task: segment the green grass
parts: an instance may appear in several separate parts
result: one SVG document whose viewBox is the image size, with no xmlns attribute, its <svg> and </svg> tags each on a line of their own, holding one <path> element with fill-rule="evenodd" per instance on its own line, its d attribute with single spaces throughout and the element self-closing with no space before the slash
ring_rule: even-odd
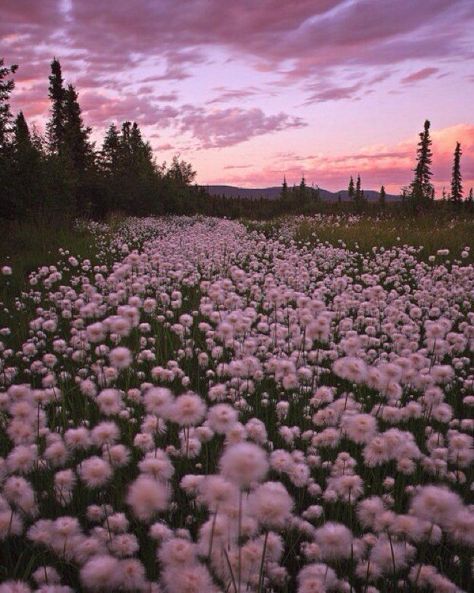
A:
<svg viewBox="0 0 474 593">
<path fill-rule="evenodd" d="M 94 262 L 97 246 L 93 234 L 87 229 L 86 225 L 81 225 L 81 229 L 71 225 L 61 225 L 38 220 L 9 222 L 3 221 L 0 224 L 0 267 L 7 266 L 12 267 L 12 275 L 0 277 L 0 327 L 9 326 L 13 323 L 21 337 L 26 337 L 29 311 L 15 311 L 15 299 L 28 288 L 28 275 L 42 266 L 55 265 L 62 257 L 59 252 L 60 248 L 69 251 L 70 255 L 86 257 Z"/>
<path fill-rule="evenodd" d="M 449 249 L 449 259 L 459 259 L 463 250 L 467 246 L 471 248 L 469 257 L 464 259 L 465 263 L 474 261 L 474 218 L 449 218 L 441 219 L 429 216 L 412 219 L 391 217 L 383 218 L 362 217 L 354 222 L 348 222 L 347 218 L 337 223 L 327 223 L 319 221 L 313 221 L 309 218 L 304 219 L 296 225 L 294 236 L 297 241 L 314 243 L 318 241 L 327 242 L 336 246 L 342 243 L 350 249 L 362 252 L 368 252 L 374 247 L 381 247 L 388 248 L 405 244 L 417 247 L 422 246 L 421 257 L 424 259 L 431 255 L 435 255 L 439 249 Z"/>
<path fill-rule="evenodd" d="M 22 285 L 28 274 L 43 265 L 52 265 L 58 260 L 58 249 L 63 248 L 75 254 L 79 254 L 86 257 L 93 256 L 95 249 L 93 237 L 84 227 L 80 230 L 72 225 L 61 226 L 47 221 L 34 220 L 13 222 L 5 221 L 0 222 L 0 266 L 8 265 L 14 268 L 10 283 Z"/>
</svg>

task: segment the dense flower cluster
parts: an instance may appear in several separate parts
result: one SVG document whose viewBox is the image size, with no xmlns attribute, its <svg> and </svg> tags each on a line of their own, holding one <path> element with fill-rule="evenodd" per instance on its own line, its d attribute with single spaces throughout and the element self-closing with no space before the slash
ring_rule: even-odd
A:
<svg viewBox="0 0 474 593">
<path fill-rule="evenodd" d="M 290 593 L 425 591 L 453 593 L 468 590 L 474 575 L 473 435 L 474 425 L 474 266 L 457 263 L 421 263 L 414 248 L 375 249 L 370 256 L 321 243 L 311 246 L 294 242 L 289 225 L 272 238 L 232 221 L 199 218 L 129 219 L 115 234 L 97 224 L 98 264 L 63 251 L 56 266 L 45 266 L 30 275 L 28 288 L 2 316 L 11 320 L 0 332 L 0 593 L 69 593 L 73 591 L 138 591 L 154 593 L 283 592 Z M 21 319 L 28 319 L 28 334 L 21 332 Z"/>
</svg>

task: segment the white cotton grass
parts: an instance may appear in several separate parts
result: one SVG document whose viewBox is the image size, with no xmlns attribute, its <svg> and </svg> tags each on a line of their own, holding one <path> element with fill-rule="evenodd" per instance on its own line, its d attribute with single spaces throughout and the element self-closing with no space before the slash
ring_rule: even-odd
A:
<svg viewBox="0 0 474 593">
<path fill-rule="evenodd" d="M 143 474 L 134 481 L 129 488 L 126 500 L 128 505 L 130 506 L 135 517 L 142 521 L 149 521 L 158 513 L 163 511 L 167 508 L 169 500 L 170 492 L 168 484 L 158 480 L 150 476 Z"/>
<path fill-rule="evenodd" d="M 401 590 L 453 592 L 470 590 L 474 525 L 472 490 L 474 379 L 471 372 L 474 337 L 472 306 L 473 270 L 469 253 L 426 262 L 424 252 L 399 242 L 396 247 L 360 252 L 318 241 L 318 227 L 349 228 L 361 220 L 353 214 L 282 219 L 278 231 L 255 222 L 251 230 L 236 221 L 188 217 L 125 219 L 116 230 L 90 223 L 98 251 L 93 262 L 61 249 L 57 261 L 32 272 L 23 293 L 6 303 L 0 334 L 0 548 L 10 552 L 2 557 L 0 593 L 72 593 L 74 587 L 86 591 L 148 591 L 152 593 L 243 591 L 259 593 L 293 590 L 303 593 L 360 590 L 373 593 L 395 586 Z M 300 225 L 316 230 L 308 241 L 295 240 Z"/>
<path fill-rule="evenodd" d="M 227 447 L 220 460 L 220 466 L 222 474 L 230 480 L 243 488 L 249 487 L 250 485 L 263 479 L 267 472 L 269 466 L 266 452 L 260 447 L 251 443 L 239 443 Z"/>
</svg>

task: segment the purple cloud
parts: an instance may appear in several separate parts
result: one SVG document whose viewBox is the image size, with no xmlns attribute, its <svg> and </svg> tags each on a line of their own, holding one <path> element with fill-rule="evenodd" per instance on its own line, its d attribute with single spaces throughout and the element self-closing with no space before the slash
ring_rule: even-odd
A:
<svg viewBox="0 0 474 593">
<path fill-rule="evenodd" d="M 183 114 L 180 119 L 180 131 L 191 133 L 200 143 L 203 148 L 208 148 L 232 146 L 258 136 L 290 128 L 299 128 L 306 125 L 302 118 L 292 117 L 284 113 L 268 116 L 259 108 L 246 109 L 236 108 L 219 109 L 208 111 L 200 107 L 194 107 L 186 104 L 182 109 Z"/>
<path fill-rule="evenodd" d="M 403 78 L 401 81 L 404 84 L 411 84 L 428 78 L 439 72 L 439 68 L 433 67 L 426 67 L 415 72 Z"/>
</svg>

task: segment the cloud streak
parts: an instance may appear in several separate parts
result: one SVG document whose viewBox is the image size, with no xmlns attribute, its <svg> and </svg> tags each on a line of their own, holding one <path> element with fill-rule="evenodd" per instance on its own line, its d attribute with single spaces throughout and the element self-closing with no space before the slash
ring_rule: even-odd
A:
<svg viewBox="0 0 474 593">
<path fill-rule="evenodd" d="M 181 131 L 191 133 L 193 137 L 199 141 L 202 148 L 230 147 L 255 137 L 291 128 L 300 128 L 307 125 L 300 117 L 291 117 L 283 112 L 273 115 L 266 115 L 260 108 L 243 109 L 238 107 L 222 109 L 216 109 L 208 111 L 200 107 L 194 107 L 186 104 L 182 109 L 179 126 Z"/>
</svg>

